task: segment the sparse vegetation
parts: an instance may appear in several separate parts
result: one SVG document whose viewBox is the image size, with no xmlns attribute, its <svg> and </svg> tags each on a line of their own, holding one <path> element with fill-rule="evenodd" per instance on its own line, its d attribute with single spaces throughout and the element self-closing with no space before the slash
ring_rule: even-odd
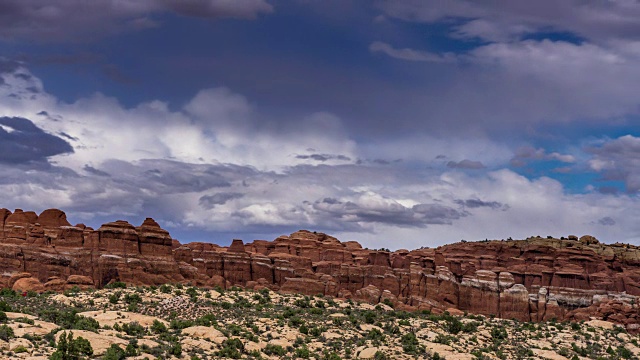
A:
<svg viewBox="0 0 640 360">
<path fill-rule="evenodd" d="M 8 290 L 1 290 L 0 317 L 0 339 L 10 342 L 23 341 L 12 349 L 12 356 L 42 354 L 51 359 L 80 359 L 91 358 L 114 359 L 137 358 L 236 359 L 356 359 L 364 352 L 372 359 L 436 359 L 455 358 L 457 354 L 471 354 L 477 359 L 519 359 L 542 358 L 550 354 L 567 358 L 603 360 L 634 359 L 640 351 L 638 336 L 629 334 L 622 327 L 600 328 L 597 323 L 563 323 L 556 321 L 545 323 L 520 322 L 468 314 L 461 316 L 428 311 L 410 312 L 395 309 L 387 304 L 372 305 L 324 297 L 273 293 L 266 289 L 256 292 L 233 289 L 219 291 L 188 286 L 134 287 L 113 283 L 110 288 L 96 291 L 75 290 L 69 293 L 67 304 L 53 300 L 54 293 L 22 297 Z M 91 333 L 111 339 L 113 344 L 95 353 Z M 21 329 L 22 339 L 15 339 L 15 329 Z"/>
</svg>

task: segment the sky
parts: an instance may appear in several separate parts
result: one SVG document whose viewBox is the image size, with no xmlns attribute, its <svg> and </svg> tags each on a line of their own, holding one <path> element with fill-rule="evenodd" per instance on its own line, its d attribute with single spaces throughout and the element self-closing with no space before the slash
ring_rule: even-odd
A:
<svg viewBox="0 0 640 360">
<path fill-rule="evenodd" d="M 640 12 L 640 2 L 633 0 L 588 1 L 512 0 L 480 1 L 446 0 L 5 0 L 0 3 L 0 207 L 40 211 L 49 208 L 62 208 L 71 222 L 93 226 L 123 218 L 135 225 L 152 216 L 180 242 L 205 241 L 228 245 L 232 239 L 269 239 L 301 229 L 325 232 L 345 241 L 356 240 L 370 248 L 411 249 L 460 241 L 592 234 L 605 243 L 624 242 L 640 245 Z"/>
</svg>

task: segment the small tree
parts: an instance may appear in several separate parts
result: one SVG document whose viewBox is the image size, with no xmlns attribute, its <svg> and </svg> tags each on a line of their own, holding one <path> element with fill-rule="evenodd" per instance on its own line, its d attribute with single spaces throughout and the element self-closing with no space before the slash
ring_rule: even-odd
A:
<svg viewBox="0 0 640 360">
<path fill-rule="evenodd" d="M 126 358 L 126 354 L 124 350 L 117 345 L 116 344 L 112 344 L 107 350 L 104 355 L 102 359 L 105 360 L 122 360 Z"/>
<path fill-rule="evenodd" d="M 74 339 L 72 331 L 68 333 L 64 332 L 59 337 L 56 351 L 48 358 L 51 360 L 77 360 L 89 358 L 93 355 L 93 350 L 89 341 L 81 337 Z"/>
</svg>

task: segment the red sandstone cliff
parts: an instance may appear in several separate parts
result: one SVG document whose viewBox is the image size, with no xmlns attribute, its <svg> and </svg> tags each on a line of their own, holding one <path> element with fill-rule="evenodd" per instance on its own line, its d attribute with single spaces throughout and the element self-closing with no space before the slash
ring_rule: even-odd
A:
<svg viewBox="0 0 640 360">
<path fill-rule="evenodd" d="M 356 242 L 341 242 L 326 234 L 301 231 L 269 241 L 257 240 L 247 244 L 235 239 L 229 248 L 207 243 L 179 244 L 150 217 L 137 227 L 123 221 L 108 223 L 95 230 L 83 225 L 71 226 L 62 210 L 49 209 L 38 215 L 29 211 L 0 209 L 0 285 L 17 289 L 59 290 L 75 286 L 100 287 L 115 279 L 136 285 L 145 285 L 180 282 L 203 286 L 227 286 L 237 285 L 253 288 L 267 287 L 274 290 L 355 298 L 373 302 L 388 300 L 401 307 L 439 311 L 453 309 L 526 321 L 541 321 L 553 318 L 578 320 L 597 317 L 625 324 L 629 330 L 639 330 L 640 317 L 637 305 L 640 294 L 640 250 L 634 246 L 618 244 L 605 245 L 588 236 L 566 240 L 533 238 L 517 241 L 494 241 L 457 243 L 433 249 L 401 250 L 390 252 L 364 249 Z"/>
</svg>

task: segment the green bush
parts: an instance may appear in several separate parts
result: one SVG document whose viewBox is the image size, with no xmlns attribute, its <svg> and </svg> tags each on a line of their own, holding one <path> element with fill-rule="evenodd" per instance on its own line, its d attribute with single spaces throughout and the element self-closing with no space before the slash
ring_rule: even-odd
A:
<svg viewBox="0 0 640 360">
<path fill-rule="evenodd" d="M 141 299 L 140 295 L 134 293 L 132 294 L 126 294 L 124 297 L 124 299 L 125 303 L 130 304 L 137 304 L 142 302 L 142 297 Z"/>
<path fill-rule="evenodd" d="M 4 325 L 0 325 L 0 339 L 5 341 L 9 341 L 10 338 L 14 338 L 15 336 L 14 332 L 12 328 L 8 326 L 3 324 Z"/>
<path fill-rule="evenodd" d="M 244 346 L 240 340 L 236 338 L 231 339 L 227 339 L 222 343 L 222 347 L 220 351 L 218 351 L 218 356 L 227 358 L 240 359 L 244 350 Z"/>
<path fill-rule="evenodd" d="M 2 300 L 1 302 L 0 300 L 0 311 L 7 312 L 11 312 L 12 310 L 11 306 L 9 305 L 8 304 L 6 301 Z"/>
<path fill-rule="evenodd" d="M 123 360 L 126 358 L 126 354 L 124 350 L 117 345 L 116 344 L 112 344 L 107 350 L 104 355 L 102 359 L 103 360 Z"/>
<path fill-rule="evenodd" d="M 502 326 L 498 327 L 496 327 L 492 328 L 491 332 L 491 336 L 493 340 L 502 340 L 507 339 L 508 335 L 506 329 Z"/>
<path fill-rule="evenodd" d="M 104 288 L 109 289 L 114 289 L 121 288 L 123 289 L 127 287 L 126 283 L 119 281 L 117 281 L 110 284 L 105 285 Z"/>
<path fill-rule="evenodd" d="M 143 336 L 147 333 L 146 332 L 145 328 L 136 321 L 132 321 L 134 322 L 127 323 L 122 325 L 122 329 L 127 335 L 132 336 Z"/>
<path fill-rule="evenodd" d="M 166 333 L 168 330 L 165 324 L 162 322 L 156 319 L 157 320 L 154 320 L 151 327 L 151 331 L 156 334 Z"/>
<path fill-rule="evenodd" d="M 295 356 L 296 358 L 309 359 L 311 354 L 309 350 L 306 346 L 304 346 L 297 348 L 295 351 Z"/>
<path fill-rule="evenodd" d="M 93 350 L 89 341 L 81 337 L 74 339 L 72 331 L 68 333 L 64 332 L 60 335 L 57 345 L 56 350 L 49 358 L 51 360 L 75 360 L 88 358 L 93 355 Z"/>
<path fill-rule="evenodd" d="M 282 346 L 278 345 L 271 344 L 267 344 L 263 351 L 265 354 L 270 355 L 284 356 L 286 353 L 286 351 Z"/>
<path fill-rule="evenodd" d="M 445 328 L 449 333 L 453 334 L 457 334 L 463 330 L 463 324 L 458 318 L 452 317 L 448 319 L 447 320 L 445 324 Z"/>
</svg>

